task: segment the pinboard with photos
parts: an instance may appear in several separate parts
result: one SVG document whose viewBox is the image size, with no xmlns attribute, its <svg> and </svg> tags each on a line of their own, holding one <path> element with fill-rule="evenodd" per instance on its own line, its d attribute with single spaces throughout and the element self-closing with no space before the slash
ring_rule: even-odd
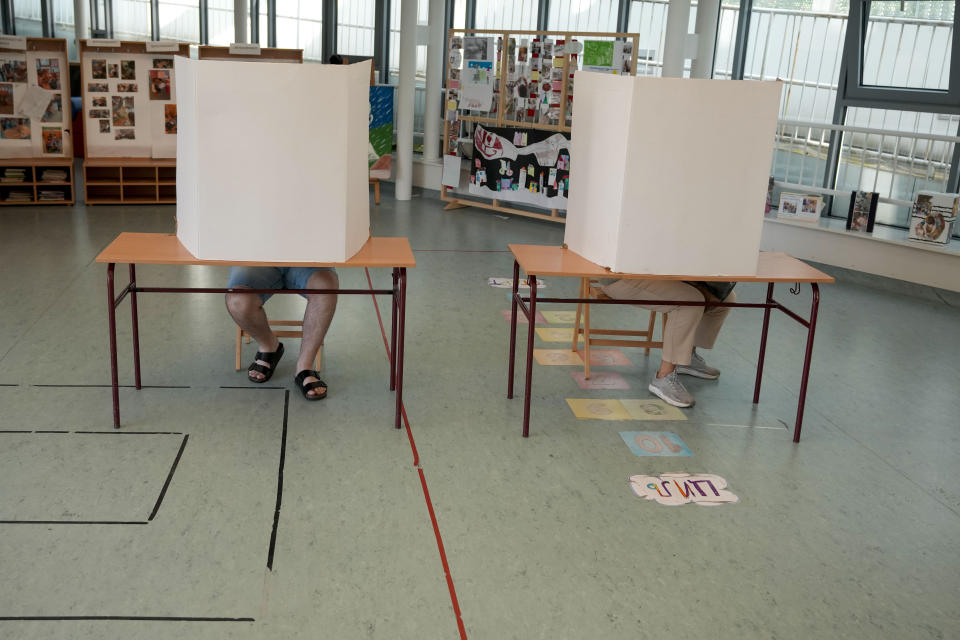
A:
<svg viewBox="0 0 960 640">
<path fill-rule="evenodd" d="M 66 41 L 62 39 L 0 36 L 0 204 L 69 203 L 73 201 L 72 166 L 73 150 L 71 128 L 68 60 Z"/>
<path fill-rule="evenodd" d="M 80 48 L 86 156 L 90 158 L 176 158 L 176 95 L 173 59 L 175 55 L 189 55 L 189 44 L 173 42 L 127 42 L 99 40 L 84 40 Z"/>
<path fill-rule="evenodd" d="M 450 208 L 473 206 L 564 223 L 570 187 L 571 140 L 570 136 L 575 100 L 574 74 L 579 71 L 615 75 L 637 75 L 638 34 L 562 31 L 512 31 L 451 29 L 448 33 L 444 110 L 444 174 L 442 197 Z"/>
</svg>

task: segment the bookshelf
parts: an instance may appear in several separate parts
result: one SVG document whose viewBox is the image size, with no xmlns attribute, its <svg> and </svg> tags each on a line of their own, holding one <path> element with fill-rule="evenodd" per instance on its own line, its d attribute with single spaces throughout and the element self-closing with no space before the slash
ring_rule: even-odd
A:
<svg viewBox="0 0 960 640">
<path fill-rule="evenodd" d="M 176 159 L 108 158 L 87 159 L 84 165 L 84 199 L 87 204 L 176 204 Z"/>
<path fill-rule="evenodd" d="M 70 108 L 69 73 L 66 39 L 26 37 L 22 43 L 24 48 L 0 47 L 0 59 L 23 60 L 27 68 L 26 82 L 7 84 L 18 97 L 28 86 L 36 88 L 38 84 L 36 70 L 41 59 L 57 60 L 59 67 L 58 89 L 45 89 L 49 97 L 60 95 L 60 118 L 31 118 L 29 139 L 0 139 L 0 206 L 47 205 L 72 205 L 75 199 L 71 113 Z M 44 131 L 58 130 L 62 148 L 57 152 L 48 154 L 45 146 Z M 12 118 L 24 117 L 13 113 L 12 107 L 3 117 Z"/>
<path fill-rule="evenodd" d="M 10 206 L 34 204 L 47 205 L 68 205 L 74 203 L 73 158 L 53 159 L 14 158 L 0 160 L 0 205 Z"/>
</svg>

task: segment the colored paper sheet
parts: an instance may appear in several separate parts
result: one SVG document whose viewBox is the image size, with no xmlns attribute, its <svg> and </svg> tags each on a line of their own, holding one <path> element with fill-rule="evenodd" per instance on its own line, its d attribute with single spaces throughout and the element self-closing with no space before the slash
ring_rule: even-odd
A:
<svg viewBox="0 0 960 640">
<path fill-rule="evenodd" d="M 626 399 L 621 401 L 623 406 L 634 420 L 643 420 L 647 421 L 654 420 L 685 421 L 687 418 L 683 411 L 659 399 Z"/>
<path fill-rule="evenodd" d="M 533 354 L 539 365 L 556 365 L 583 366 L 583 362 L 578 354 L 568 349 L 534 349 Z"/>
<path fill-rule="evenodd" d="M 567 324 L 574 324 L 576 312 L 572 310 L 562 310 L 560 311 L 544 311 L 543 314 L 549 323 Z"/>
<path fill-rule="evenodd" d="M 590 362 L 591 366 L 631 366 L 632 364 L 629 360 L 620 350 L 612 349 L 591 349 L 590 354 Z M 582 359 L 585 354 L 580 352 Z"/>
<path fill-rule="evenodd" d="M 511 319 L 511 310 L 507 309 L 499 310 L 505 321 L 509 323 Z M 518 324 L 527 324 L 527 320 L 523 313 L 518 310 L 518 316 L 517 320 Z M 547 321 L 539 311 L 536 314 L 536 324 L 545 324 Z"/>
<path fill-rule="evenodd" d="M 611 399 L 570 399 L 569 397 L 566 401 L 576 417 L 582 419 L 617 420 L 630 420 L 631 418 L 619 400 Z"/>
<path fill-rule="evenodd" d="M 676 434 L 669 432 L 637 431 L 629 431 L 619 433 L 627 445 L 636 456 L 658 456 L 662 457 L 675 456 L 693 456 L 692 452 Z"/>
<path fill-rule="evenodd" d="M 573 328 L 537 328 L 536 331 L 541 340 L 548 342 L 562 342 L 571 343 L 573 338 Z M 578 337 L 581 342 L 583 339 L 582 335 Z"/>
<path fill-rule="evenodd" d="M 619 374 L 615 372 L 602 372 L 592 371 L 589 379 L 585 379 L 585 373 L 582 371 L 573 371 L 570 373 L 581 389 L 590 390 L 625 390 L 630 388 L 628 382 Z M 582 364 L 582 359 L 576 354 L 581 362 Z"/>
</svg>

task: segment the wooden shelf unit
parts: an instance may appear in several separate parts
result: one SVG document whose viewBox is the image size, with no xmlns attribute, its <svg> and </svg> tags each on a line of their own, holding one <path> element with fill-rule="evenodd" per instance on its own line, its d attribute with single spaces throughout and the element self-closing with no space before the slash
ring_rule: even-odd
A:
<svg viewBox="0 0 960 640">
<path fill-rule="evenodd" d="M 87 204 L 172 204 L 176 202 L 176 159 L 108 158 L 89 158 L 83 163 L 84 181 L 84 199 Z"/>
<path fill-rule="evenodd" d="M 88 144 L 83 164 L 84 198 L 85 204 L 174 204 L 176 191 L 176 158 L 111 157 L 97 156 L 92 157 Z M 181 56 L 190 57 L 190 47 L 189 43 L 178 43 L 177 51 L 148 52 L 148 43 L 140 41 L 124 41 L 117 47 L 99 46 L 96 39 L 80 40 L 79 48 L 81 65 L 86 65 L 88 58 L 101 54 L 149 54 L 159 57 Z M 84 123 L 92 125 L 97 120 L 89 118 L 86 82 L 82 82 L 83 107 Z M 85 143 L 89 142 L 89 138 L 85 136 Z"/>
<path fill-rule="evenodd" d="M 0 178 L 7 168 L 21 168 L 25 170 L 24 182 L 0 182 L 0 205 L 10 206 L 27 205 L 71 205 L 75 202 L 72 131 L 69 60 L 66 40 L 61 38 L 41 38 L 27 37 L 25 50 L 0 48 L 0 54 L 24 54 L 34 52 L 49 52 L 61 56 L 65 66 L 60 69 L 60 89 L 54 91 L 61 93 L 61 122 L 42 123 L 51 126 L 60 126 L 63 133 L 63 156 L 54 155 L 37 157 L 0 157 Z M 39 180 L 44 169 L 66 170 L 67 174 L 66 182 L 47 182 Z M 64 200 L 39 200 L 39 191 L 46 189 L 64 192 Z M 31 194 L 30 200 L 25 200 L 12 202 L 8 201 L 10 194 L 17 191 Z"/>
<path fill-rule="evenodd" d="M 74 189 L 73 158 L 6 158 L 0 160 L 0 178 L 8 168 L 17 168 L 24 169 L 24 182 L 6 182 L 0 181 L 0 205 L 11 206 L 41 204 L 71 205 L 75 202 Z M 67 181 L 44 181 L 40 179 L 46 169 L 64 170 L 67 174 Z M 44 190 L 63 192 L 64 200 L 39 200 L 40 193 Z M 24 192 L 30 194 L 30 200 L 8 201 L 9 196 L 15 192 Z"/>
</svg>

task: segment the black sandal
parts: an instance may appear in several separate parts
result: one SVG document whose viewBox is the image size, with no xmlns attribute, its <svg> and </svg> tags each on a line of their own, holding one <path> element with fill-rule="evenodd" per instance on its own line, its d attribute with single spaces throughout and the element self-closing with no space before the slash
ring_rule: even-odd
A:
<svg viewBox="0 0 960 640">
<path fill-rule="evenodd" d="M 284 352 L 283 343 L 279 343 L 275 352 L 257 352 L 255 356 L 255 360 L 248 368 L 248 381 L 255 383 L 265 383 L 271 378 Z M 249 376 L 249 372 L 257 372 L 264 375 L 264 379 L 255 379 Z M 269 367 L 256 363 L 257 360 L 266 362 L 270 365 Z"/>
<path fill-rule="evenodd" d="M 305 398 L 310 401 L 321 400 L 327 396 L 326 383 L 319 379 L 319 372 L 312 370 L 304 370 L 296 374 L 295 381 Z M 326 389 L 319 395 L 308 395 L 309 392 L 321 387 Z M 318 378 L 317 382 L 304 383 L 305 378 L 310 376 Z"/>
</svg>

